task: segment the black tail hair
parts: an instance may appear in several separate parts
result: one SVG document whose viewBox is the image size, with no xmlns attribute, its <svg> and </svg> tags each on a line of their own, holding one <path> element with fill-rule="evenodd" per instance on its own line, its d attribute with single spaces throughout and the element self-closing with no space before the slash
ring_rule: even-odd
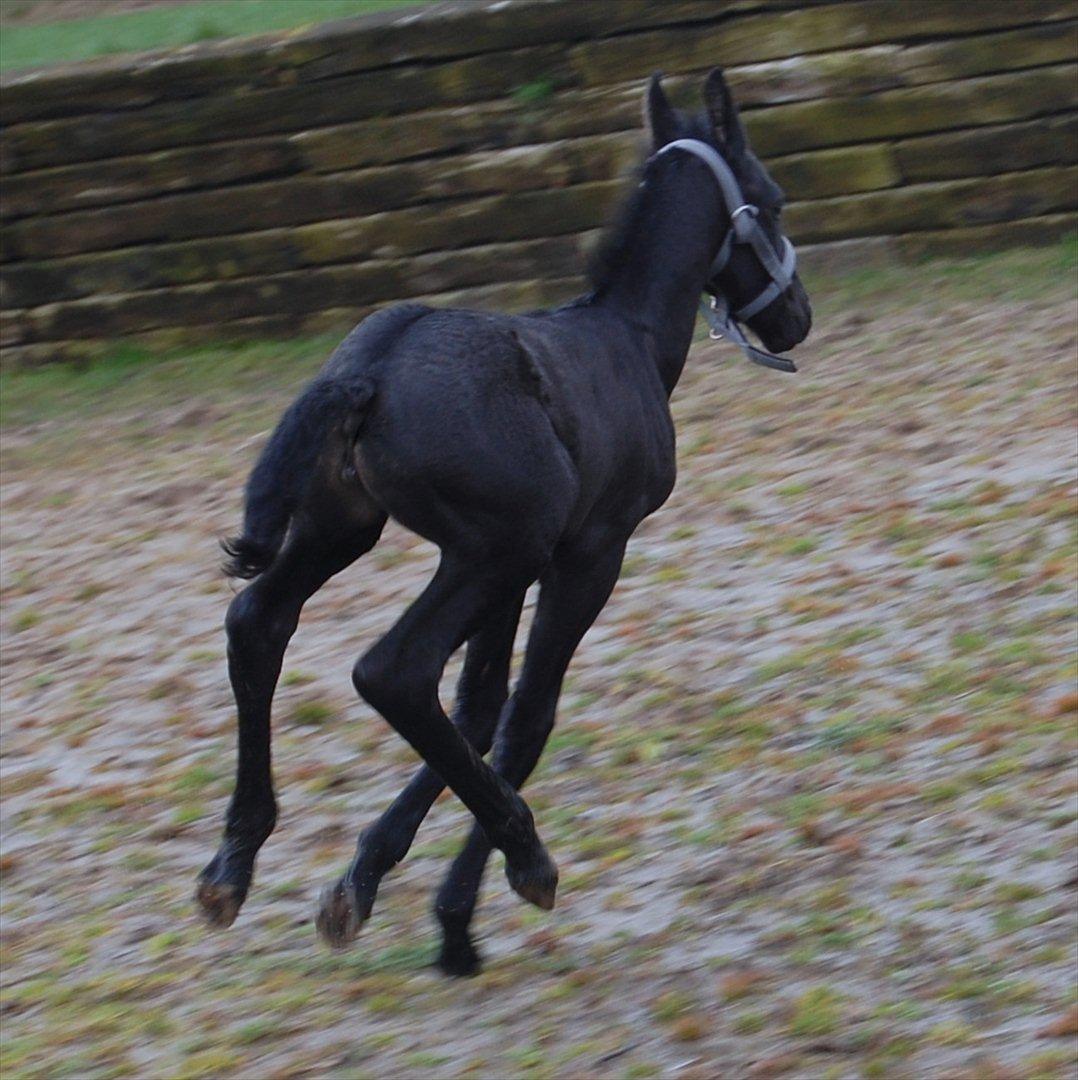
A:
<svg viewBox="0 0 1078 1080">
<path fill-rule="evenodd" d="M 329 433 L 334 425 L 349 417 L 359 420 L 374 391 L 366 382 L 348 383 L 321 375 L 313 381 L 285 412 L 263 450 L 248 480 L 245 491 L 245 511 L 242 532 L 220 542 L 227 556 L 224 566 L 226 575 L 247 579 L 256 577 L 271 565 L 282 545 L 294 514 L 303 501 Z"/>
</svg>

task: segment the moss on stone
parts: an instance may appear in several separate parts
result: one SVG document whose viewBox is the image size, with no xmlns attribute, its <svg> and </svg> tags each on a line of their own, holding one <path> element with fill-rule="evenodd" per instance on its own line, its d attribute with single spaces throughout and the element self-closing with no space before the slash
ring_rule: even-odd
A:
<svg viewBox="0 0 1078 1080">
<path fill-rule="evenodd" d="M 1071 209 L 1078 172 L 1073 166 L 1032 170 L 989 177 L 922 184 L 888 190 L 794 204 L 787 209 L 787 224 L 792 237 L 809 243 L 858 236 L 884 235 L 1043 215 Z"/>
<path fill-rule="evenodd" d="M 1012 73 L 895 90 L 864 97 L 847 97 L 795 103 L 749 112 L 744 119 L 756 149 L 765 157 L 818 147 L 1020 120 L 1078 107 L 1078 87 L 1071 64 Z"/>
<path fill-rule="evenodd" d="M 885 143 L 808 152 L 774 159 L 770 164 L 770 170 L 774 178 L 786 191 L 788 199 L 815 198 L 876 190 L 896 186 L 901 180 L 891 147 Z"/>
<path fill-rule="evenodd" d="M 910 182 L 991 174 L 1002 166 L 1012 171 L 1043 165 L 1070 163 L 1075 160 L 1078 149 L 1075 127 L 1075 118 L 1054 123 L 1046 119 L 1012 125 L 992 126 L 937 134 L 900 141 L 894 145 L 894 155 L 903 179 Z"/>
<path fill-rule="evenodd" d="M 300 151 L 284 139 L 263 139 L 162 151 L 149 154 L 19 173 L 6 178 L 0 215 L 7 218 L 128 202 L 169 193 L 294 174 L 303 166 Z"/>
<path fill-rule="evenodd" d="M 1033 247 L 1054 245 L 1067 235 L 1073 235 L 1078 225 L 1078 214 L 1071 212 L 997 223 L 921 233 L 914 233 L 894 238 L 895 254 L 904 261 L 915 262 L 929 258 L 992 252 L 1013 247 Z"/>
</svg>

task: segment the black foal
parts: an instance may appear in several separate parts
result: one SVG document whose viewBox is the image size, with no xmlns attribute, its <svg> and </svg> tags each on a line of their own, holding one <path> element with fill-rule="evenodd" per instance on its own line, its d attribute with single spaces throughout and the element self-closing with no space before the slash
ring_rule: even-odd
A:
<svg viewBox="0 0 1078 1080">
<path fill-rule="evenodd" d="M 518 895 L 543 908 L 553 907 L 558 874 L 518 790 L 532 772 L 553 726 L 563 678 L 577 645 L 606 602 L 617 580 L 627 540 L 641 520 L 665 502 L 675 480 L 674 430 L 667 402 L 686 360 L 702 290 L 716 297 L 734 339 L 739 318 L 773 351 L 783 352 L 805 339 L 812 317 L 779 223 L 782 194 L 752 152 L 720 71 L 704 83 L 705 112 L 689 116 L 671 108 L 654 77 L 644 100 L 653 153 L 643 164 L 640 183 L 594 261 L 591 294 L 558 309 L 514 317 L 405 304 L 376 314 L 355 328 L 281 420 L 249 478 L 243 534 L 227 544 L 230 573 L 254 580 L 231 604 L 227 619 L 229 670 L 238 710 L 240 761 L 221 848 L 199 878 L 198 899 L 211 924 L 230 925 L 248 892 L 257 851 L 273 829 L 277 813 L 270 766 L 270 707 L 284 652 L 306 598 L 376 544 L 388 516 L 438 545 L 442 558 L 432 581 L 396 624 L 353 668 L 355 688 L 416 750 L 425 764 L 380 819 L 362 832 L 349 871 L 323 893 L 317 928 L 335 946 L 352 940 L 370 913 L 382 876 L 404 857 L 424 816 L 447 783 L 477 820 L 439 892 L 435 911 L 443 929 L 442 968 L 455 975 L 474 972 L 480 963 L 468 932 L 485 863 L 494 847 L 505 853 L 507 878 Z M 509 695 L 510 660 L 524 593 L 537 580 L 541 589 L 519 679 Z M 452 723 L 438 700 L 438 683 L 449 656 L 467 643 Z"/>
</svg>

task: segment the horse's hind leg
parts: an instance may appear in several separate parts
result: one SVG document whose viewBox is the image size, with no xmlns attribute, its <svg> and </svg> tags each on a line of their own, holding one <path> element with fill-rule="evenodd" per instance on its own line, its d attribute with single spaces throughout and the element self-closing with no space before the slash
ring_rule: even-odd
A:
<svg viewBox="0 0 1078 1080">
<path fill-rule="evenodd" d="M 406 856 L 420 825 L 446 784 L 441 777 L 424 764 L 379 819 L 360 834 L 355 857 L 342 879 L 324 890 L 317 918 L 318 931 L 326 942 L 338 948 L 352 941 L 370 914 L 382 877 Z M 508 695 L 508 678 L 514 640 L 524 595 L 523 590 L 492 614 L 469 640 L 457 691 L 453 723 L 481 755 L 490 749 L 498 718 Z"/>
<path fill-rule="evenodd" d="M 276 806 L 271 773 L 271 704 L 286 647 L 297 626 L 302 606 L 326 581 L 375 545 L 386 520 L 380 513 L 367 524 L 345 534 L 318 530 L 310 521 L 295 529 L 272 565 L 231 601 L 226 619 L 229 674 L 237 706 L 238 726 L 238 756 L 235 788 L 227 812 L 223 838 L 216 855 L 199 876 L 196 897 L 209 924 L 225 928 L 233 922 L 248 892 L 256 854 L 276 824 Z"/>
</svg>

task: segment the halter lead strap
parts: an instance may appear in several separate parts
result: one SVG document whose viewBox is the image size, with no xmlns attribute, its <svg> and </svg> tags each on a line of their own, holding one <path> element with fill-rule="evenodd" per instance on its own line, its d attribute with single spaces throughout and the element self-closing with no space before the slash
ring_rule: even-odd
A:
<svg viewBox="0 0 1078 1080">
<path fill-rule="evenodd" d="M 676 149 L 686 150 L 708 165 L 718 184 L 731 221 L 730 227 L 709 271 L 709 283 L 725 268 L 732 254 L 734 244 L 749 244 L 772 281 L 758 296 L 735 312 L 731 312 L 726 299 L 713 295 L 710 302 L 702 300 L 702 310 L 710 326 L 712 338 L 725 337 L 741 347 L 751 361 L 773 369 L 792 372 L 797 370 L 792 361 L 772 354 L 749 343 L 738 323 L 752 317 L 776 299 L 791 284 L 796 268 L 796 251 L 788 239 L 782 236 L 783 248 L 781 260 L 757 220 L 758 208 L 745 202 L 739 184 L 728 164 L 714 148 L 697 139 L 677 139 L 659 149 L 654 157 Z"/>
</svg>

